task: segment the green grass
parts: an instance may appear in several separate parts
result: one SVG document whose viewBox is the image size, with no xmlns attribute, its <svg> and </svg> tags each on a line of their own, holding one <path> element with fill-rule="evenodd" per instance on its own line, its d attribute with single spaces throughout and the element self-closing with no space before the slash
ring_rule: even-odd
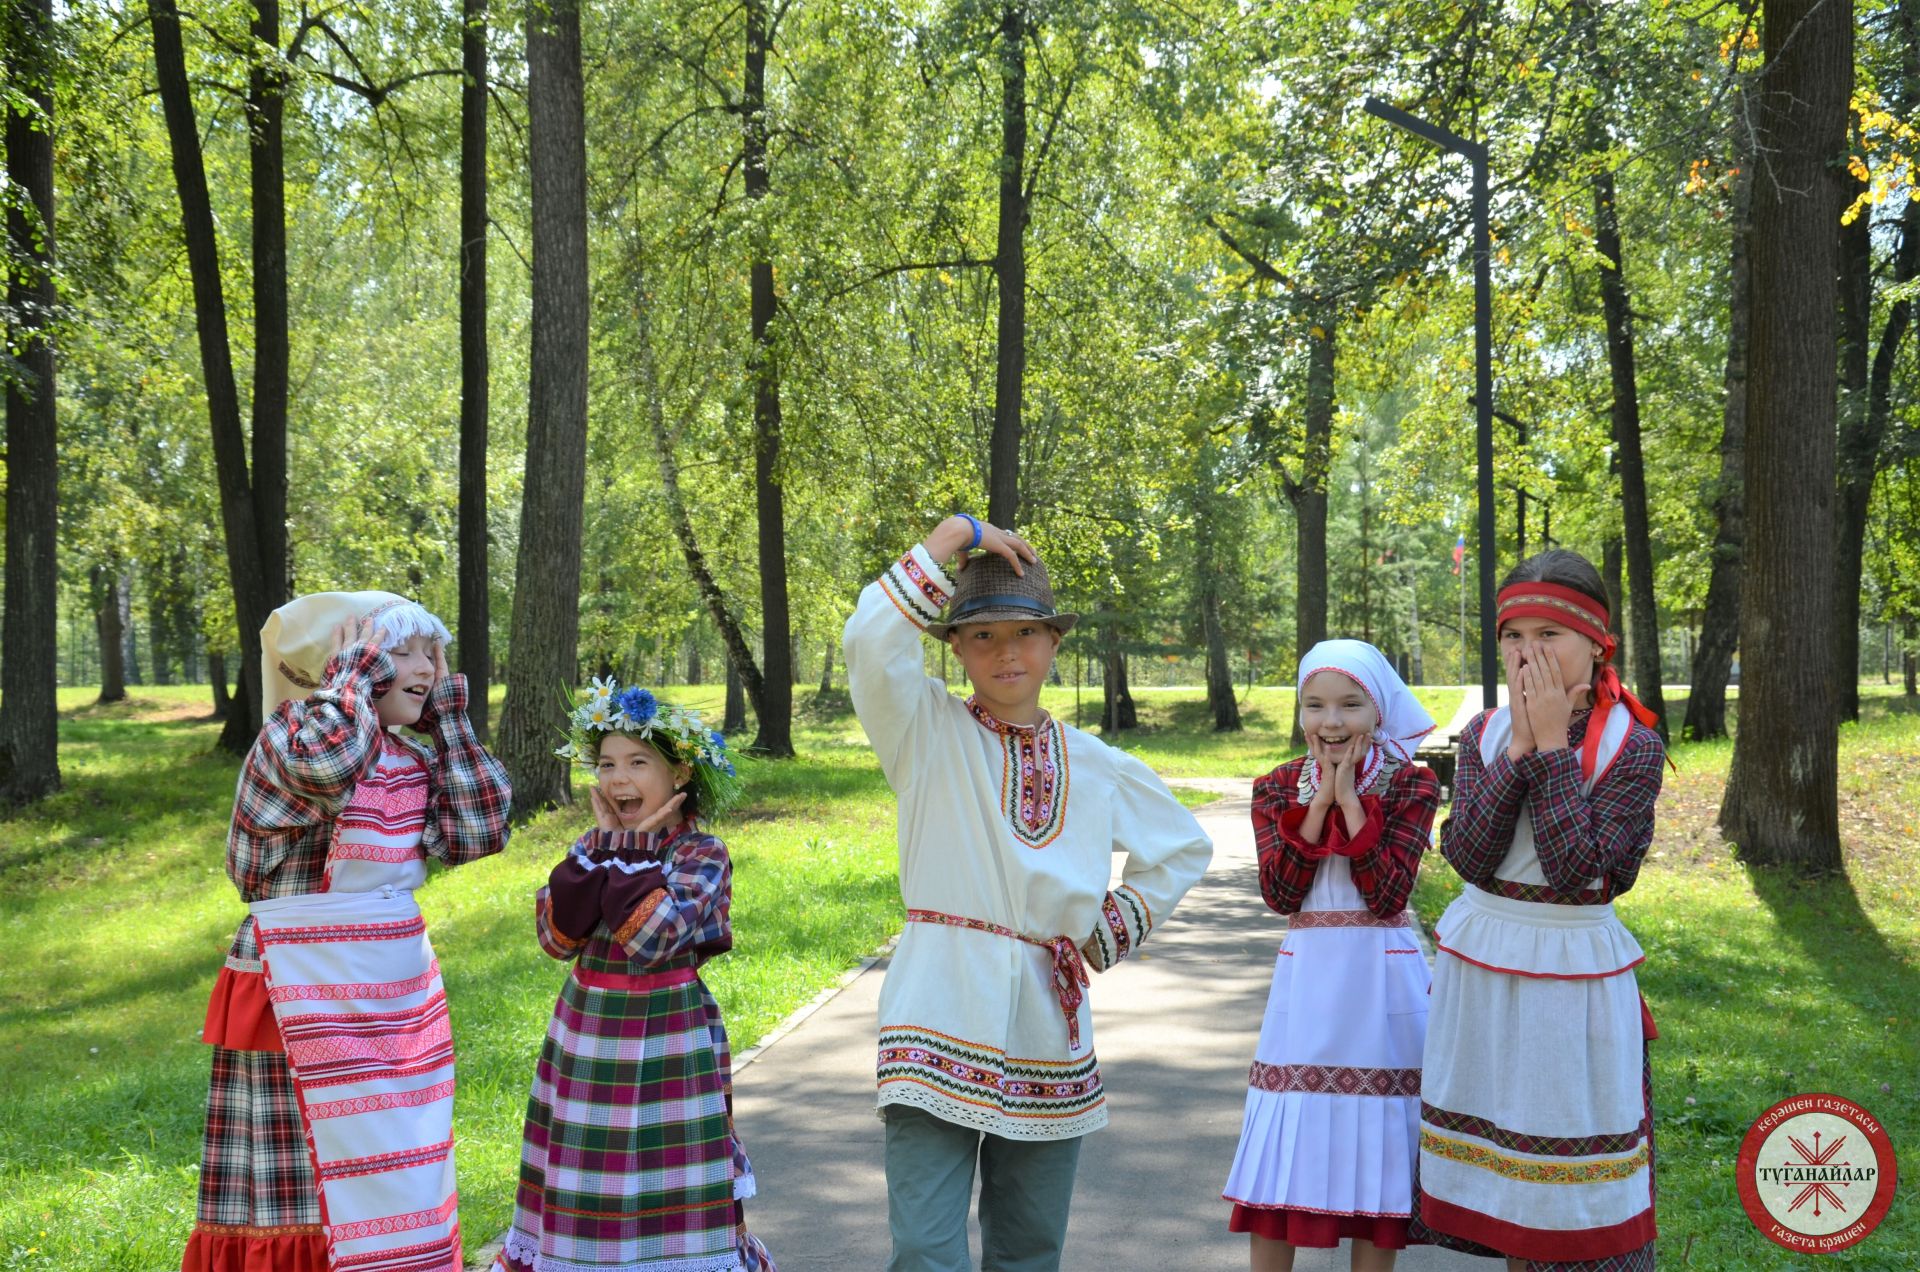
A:
<svg viewBox="0 0 1920 1272">
<path fill-rule="evenodd" d="M 203 719 L 204 688 L 136 689 L 131 703 L 90 708 L 91 690 L 62 691 L 64 793 L 0 825 L 0 1255 L 0 1268 L 146 1272 L 173 1266 L 191 1224 L 208 1051 L 197 1039 L 207 990 L 242 909 L 221 867 L 236 764 L 210 752 L 217 728 Z M 1920 794 L 1920 718 L 1872 685 L 1863 724 L 1842 731 L 1842 818 L 1848 840 L 1848 875 L 1811 883 L 1745 867 L 1711 829 L 1732 748 L 1726 743 L 1680 746 L 1662 797 L 1655 848 L 1621 912 L 1650 954 L 1640 979 L 1664 1034 L 1654 1048 L 1663 1266 L 1740 1271 L 1804 1266 L 1754 1232 L 1737 1205 L 1731 1166 L 1747 1124 L 1777 1098 L 1822 1089 L 1858 1099 L 1887 1123 L 1908 1181 L 1920 1170 L 1920 936 L 1913 855 Z M 800 693 L 795 727 L 802 761 L 753 767 L 750 803 L 723 830 L 736 861 L 736 950 L 706 972 L 742 1049 L 898 928 L 891 800 L 843 696 Z M 560 974 L 533 944 L 527 900 L 583 817 L 567 811 L 534 819 L 500 857 L 433 877 L 422 896 L 453 1000 L 462 1071 L 456 1108 L 465 1228 L 474 1245 L 499 1232 L 507 1217 L 527 1081 Z M 1139 693 L 1142 726 L 1117 740 L 1169 776 L 1252 776 L 1287 758 L 1292 691 L 1259 687 L 1241 700 L 1247 732 L 1215 736 L 1198 689 Z M 1920 1222 L 1907 1187 L 1879 1233 L 1832 1264 L 1889 1270 L 1920 1265 Z M 1415 891 L 1415 906 L 1430 923 L 1459 887 L 1435 854 Z M 1460 691 L 1421 690 L 1437 720 L 1450 717 Z M 717 709 L 718 687 L 670 690 L 674 699 Z M 1072 720 L 1073 691 L 1048 690 L 1047 707 Z M 1085 696 L 1085 719 L 1097 721 L 1098 697 Z"/>
<path fill-rule="evenodd" d="M 1662 1036 L 1653 1046 L 1661 1267 L 1740 1272 L 1813 1266 L 1762 1237 L 1743 1215 L 1735 1188 L 1733 1165 L 1749 1124 L 1776 1101 L 1801 1092 L 1831 1092 L 1856 1100 L 1883 1121 L 1899 1156 L 1901 1189 L 1886 1220 L 1871 1238 L 1820 1265 L 1904 1271 L 1920 1265 L 1920 1216 L 1911 1184 L 1920 1170 L 1920 927 L 1915 835 L 1920 816 L 1920 717 L 1876 686 L 1866 687 L 1863 721 L 1843 729 L 1840 762 L 1846 875 L 1813 881 L 1743 863 L 1713 828 L 1733 749 L 1728 741 L 1677 746 L 1658 806 L 1655 842 L 1634 888 L 1617 908 L 1648 954 L 1638 976 Z M 1435 854 L 1415 887 L 1414 907 L 1430 926 L 1461 885 Z M 1669 704 L 1679 719 L 1685 703 Z"/>
</svg>

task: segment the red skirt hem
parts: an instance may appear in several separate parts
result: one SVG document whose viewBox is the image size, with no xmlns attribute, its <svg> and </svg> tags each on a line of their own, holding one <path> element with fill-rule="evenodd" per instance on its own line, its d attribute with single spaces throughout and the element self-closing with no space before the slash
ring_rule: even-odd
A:
<svg viewBox="0 0 1920 1272">
<path fill-rule="evenodd" d="M 1418 1202 L 1421 1221 L 1435 1232 L 1462 1238 L 1509 1256 L 1544 1262 L 1575 1262 L 1597 1260 L 1632 1253 L 1658 1238 L 1653 1206 L 1626 1221 L 1606 1227 L 1572 1230 L 1537 1229 L 1505 1221 L 1435 1198 L 1423 1191 Z"/>
<path fill-rule="evenodd" d="M 202 1038 L 204 1042 L 231 1050 L 277 1052 L 285 1050 L 262 973 L 240 972 L 223 964 L 209 1000 Z"/>
<path fill-rule="evenodd" d="M 327 1243 L 321 1227 L 259 1228 L 197 1223 L 186 1246 L 181 1263 L 182 1272 L 328 1272 Z"/>
<path fill-rule="evenodd" d="M 1332 1214 L 1281 1207 L 1257 1208 L 1235 1203 L 1229 1221 L 1229 1232 L 1246 1233 L 1298 1247 L 1327 1248 L 1337 1247 L 1342 1239 L 1363 1239 L 1382 1249 L 1401 1250 L 1408 1246 L 1409 1217 Z"/>
</svg>

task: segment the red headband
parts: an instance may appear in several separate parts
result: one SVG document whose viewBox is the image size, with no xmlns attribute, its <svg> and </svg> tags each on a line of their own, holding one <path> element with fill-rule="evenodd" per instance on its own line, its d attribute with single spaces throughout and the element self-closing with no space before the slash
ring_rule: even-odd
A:
<svg viewBox="0 0 1920 1272">
<path fill-rule="evenodd" d="M 1525 582 L 1504 587 L 1498 595 L 1496 633 L 1510 618 L 1531 617 L 1553 620 L 1601 645 L 1602 653 L 1593 688 L 1593 717 L 1580 747 L 1582 771 L 1587 778 L 1594 777 L 1605 720 L 1615 702 L 1625 705 L 1634 718 L 1649 727 L 1657 727 L 1658 718 L 1625 689 L 1611 663 L 1618 646 L 1608 627 L 1609 612 L 1606 606 L 1574 588 L 1546 582 Z"/>
<path fill-rule="evenodd" d="M 1498 595 L 1496 631 L 1511 618 L 1532 617 L 1557 621 L 1603 646 L 1603 661 L 1610 661 L 1615 651 L 1615 641 L 1608 629 L 1609 613 L 1605 605 L 1573 588 L 1546 582 L 1526 582 L 1508 585 Z"/>
</svg>

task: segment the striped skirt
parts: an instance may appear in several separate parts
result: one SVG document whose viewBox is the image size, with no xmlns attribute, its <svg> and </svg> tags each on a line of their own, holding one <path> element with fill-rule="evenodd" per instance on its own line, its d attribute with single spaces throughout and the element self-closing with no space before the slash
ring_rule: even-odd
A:
<svg viewBox="0 0 1920 1272">
<path fill-rule="evenodd" d="M 753 1194 L 753 1175 L 731 1126 L 730 1056 L 719 1012 L 689 959 L 664 968 L 634 968 L 600 935 L 583 954 L 561 990 L 538 1061 L 525 1123 L 521 1169 L 511 1229 L 496 1268 L 514 1272 L 733 1272 L 774 1266 L 744 1227 L 742 1201 Z"/>
</svg>

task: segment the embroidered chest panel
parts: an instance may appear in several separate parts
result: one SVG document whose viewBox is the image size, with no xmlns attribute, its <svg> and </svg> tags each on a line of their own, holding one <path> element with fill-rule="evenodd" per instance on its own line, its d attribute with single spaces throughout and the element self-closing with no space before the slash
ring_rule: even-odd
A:
<svg viewBox="0 0 1920 1272">
<path fill-rule="evenodd" d="M 1051 718 L 1036 726 L 1020 727 L 1001 722 L 969 699 L 966 706 L 980 724 L 996 735 L 1002 751 L 1001 810 L 1018 841 L 1031 848 L 1043 848 L 1057 838 L 1063 828 L 1069 789 L 1069 766 L 1066 740 L 1062 726 Z"/>
</svg>

